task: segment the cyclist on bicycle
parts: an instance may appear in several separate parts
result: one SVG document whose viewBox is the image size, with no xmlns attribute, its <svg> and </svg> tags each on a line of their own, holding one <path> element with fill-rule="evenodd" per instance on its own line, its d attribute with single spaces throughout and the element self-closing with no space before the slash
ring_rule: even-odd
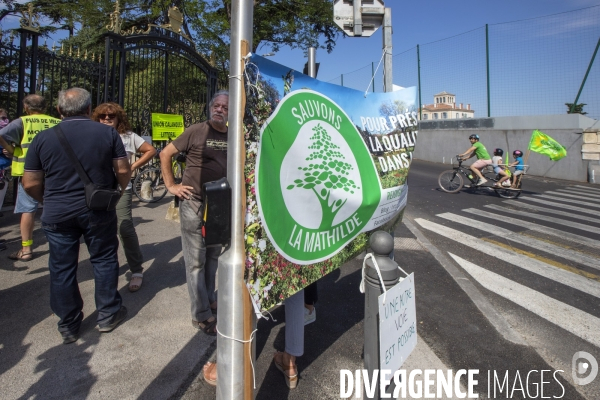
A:
<svg viewBox="0 0 600 400">
<path fill-rule="evenodd" d="M 492 157 L 492 164 L 495 173 L 501 177 L 494 185 L 494 187 L 502 187 L 504 182 L 508 180 L 510 177 L 506 171 L 501 167 L 505 165 L 502 163 L 503 150 L 497 147 L 494 151 L 494 157 Z M 506 185 L 508 186 L 511 184 L 507 183 Z"/>
<path fill-rule="evenodd" d="M 483 176 L 481 170 L 487 166 L 492 164 L 491 158 L 484 145 L 479 142 L 479 135 L 475 134 L 468 136 L 472 146 L 463 153 L 457 156 L 464 160 L 476 156 L 478 160 L 472 164 L 469 168 L 480 178 L 476 184 L 478 187 L 488 181 Z"/>
<path fill-rule="evenodd" d="M 513 157 L 515 158 L 515 161 L 510 164 L 509 163 L 509 167 L 515 166 L 515 172 L 513 173 L 512 182 L 511 188 L 513 189 L 517 188 L 517 177 L 522 174 L 524 173 L 524 164 L 522 156 L 523 156 L 523 152 L 519 150 L 515 150 L 513 153 Z"/>
</svg>

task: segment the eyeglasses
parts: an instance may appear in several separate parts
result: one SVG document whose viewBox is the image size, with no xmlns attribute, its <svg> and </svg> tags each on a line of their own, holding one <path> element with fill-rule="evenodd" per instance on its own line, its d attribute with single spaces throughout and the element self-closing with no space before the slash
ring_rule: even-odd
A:
<svg viewBox="0 0 600 400">
<path fill-rule="evenodd" d="M 8 118 L 7 116 L 6 116 L 1 116 L 0 119 L 4 121 L 9 119 Z"/>
<path fill-rule="evenodd" d="M 109 119 L 111 120 L 116 118 L 116 114 L 99 114 L 98 116 L 99 120 Z"/>
</svg>

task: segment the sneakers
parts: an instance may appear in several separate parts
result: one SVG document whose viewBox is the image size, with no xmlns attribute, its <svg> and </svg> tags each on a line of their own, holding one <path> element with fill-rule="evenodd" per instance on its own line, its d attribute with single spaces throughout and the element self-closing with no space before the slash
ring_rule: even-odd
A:
<svg viewBox="0 0 600 400">
<path fill-rule="evenodd" d="M 116 313 L 115 313 L 111 319 L 111 322 L 101 325 L 99 325 L 99 331 L 103 333 L 110 332 L 114 329 L 123 321 L 124 321 L 127 315 L 127 310 L 125 306 L 121 306 L 120 310 Z"/>
<path fill-rule="evenodd" d="M 511 185 L 511 184 L 507 179 L 506 181 L 502 182 L 502 186 L 506 187 L 510 187 Z"/>
<path fill-rule="evenodd" d="M 480 186 L 486 183 L 487 181 L 488 183 L 488 180 L 484 178 L 480 178 L 476 185 L 479 186 Z"/>
<path fill-rule="evenodd" d="M 304 310 L 304 325 L 307 325 L 316 321 L 316 308 L 313 307 L 313 309 L 311 313 L 308 308 L 305 307 Z"/>
</svg>

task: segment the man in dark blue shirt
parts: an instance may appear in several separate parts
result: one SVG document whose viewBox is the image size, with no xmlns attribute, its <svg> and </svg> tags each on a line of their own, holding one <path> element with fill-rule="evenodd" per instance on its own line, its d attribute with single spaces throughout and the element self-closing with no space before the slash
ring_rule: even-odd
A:
<svg viewBox="0 0 600 400">
<path fill-rule="evenodd" d="M 79 336 L 79 330 L 83 316 L 82 310 L 83 302 L 78 288 L 77 273 L 80 236 L 84 237 L 93 267 L 95 280 L 95 297 L 98 314 L 97 320 L 100 332 L 110 332 L 125 319 L 127 311 L 117 290 L 119 265 L 117 255 L 118 244 L 116 211 L 92 211 L 86 207 L 84 185 L 59 141 L 55 127 L 39 132 L 32 142 L 26 157 L 23 184 L 25 191 L 36 200 L 44 202 L 42 225 L 50 248 L 49 265 L 51 284 L 51 309 L 59 317 L 58 328 L 65 344 L 75 342 Z M 130 165 L 119 135 L 114 128 L 90 120 L 91 106 L 91 96 L 85 89 L 72 88 L 59 93 L 57 108 L 63 119 L 59 125 L 83 168 L 93 183 L 105 187 L 126 187 L 131 177 Z"/>
</svg>

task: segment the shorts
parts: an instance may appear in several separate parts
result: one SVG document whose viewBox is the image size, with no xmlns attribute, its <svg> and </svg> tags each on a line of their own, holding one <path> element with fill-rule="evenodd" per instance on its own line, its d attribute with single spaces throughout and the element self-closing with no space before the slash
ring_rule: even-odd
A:
<svg viewBox="0 0 600 400">
<path fill-rule="evenodd" d="M 499 174 L 504 171 L 501 167 L 495 167 L 494 169 L 494 173 Z"/>
<path fill-rule="evenodd" d="M 16 203 L 14 211 L 15 214 L 24 213 L 31 213 L 36 212 L 38 206 L 38 202 L 26 193 L 22 186 L 20 180 L 18 184 L 18 189 Z"/>
<path fill-rule="evenodd" d="M 524 173 L 524 171 L 522 170 L 515 170 L 513 174 L 515 176 L 517 176 Z"/>
<path fill-rule="evenodd" d="M 481 170 L 482 169 L 488 165 L 490 165 L 492 164 L 492 160 L 491 159 L 487 160 L 480 159 L 471 165 L 473 167 Z"/>
</svg>

